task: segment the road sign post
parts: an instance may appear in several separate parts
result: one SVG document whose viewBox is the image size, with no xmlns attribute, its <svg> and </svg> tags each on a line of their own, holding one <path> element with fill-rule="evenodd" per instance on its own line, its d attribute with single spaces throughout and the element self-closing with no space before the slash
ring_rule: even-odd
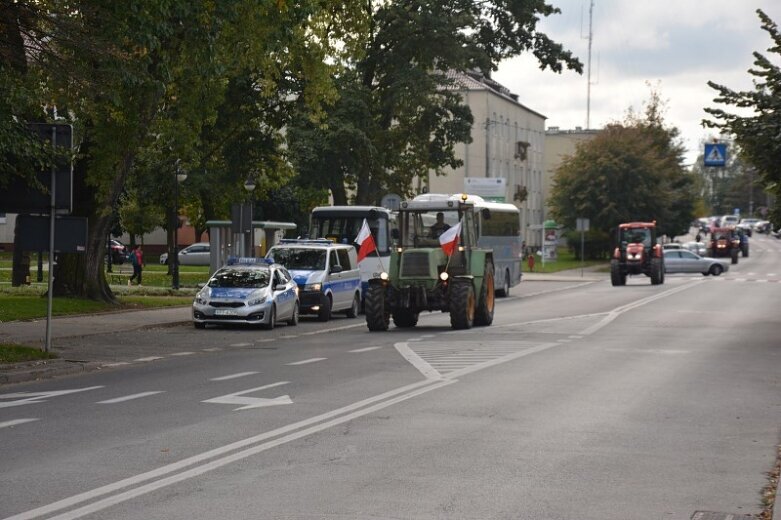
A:
<svg viewBox="0 0 781 520">
<path fill-rule="evenodd" d="M 589 230 L 590 226 L 590 220 L 587 218 L 576 218 L 576 230 L 580 231 L 581 245 L 581 278 L 584 274 L 584 236 L 585 232 Z"/>
</svg>

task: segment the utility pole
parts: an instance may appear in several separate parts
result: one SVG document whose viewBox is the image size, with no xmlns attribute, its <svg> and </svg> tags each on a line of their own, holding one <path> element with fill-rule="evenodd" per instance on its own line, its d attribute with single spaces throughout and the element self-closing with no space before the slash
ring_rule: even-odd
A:
<svg viewBox="0 0 781 520">
<path fill-rule="evenodd" d="M 594 0 L 590 0 L 589 17 L 588 47 L 587 68 L 587 107 L 586 130 L 590 129 L 590 106 L 591 80 L 592 42 L 593 44 L 593 16 Z"/>
</svg>

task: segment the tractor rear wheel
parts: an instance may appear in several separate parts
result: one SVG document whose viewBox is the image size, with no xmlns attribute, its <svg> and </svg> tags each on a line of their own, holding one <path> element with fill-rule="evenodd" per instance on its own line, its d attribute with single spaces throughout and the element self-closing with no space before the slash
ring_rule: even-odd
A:
<svg viewBox="0 0 781 520">
<path fill-rule="evenodd" d="M 613 286 L 622 286 L 626 284 L 626 274 L 622 273 L 620 263 L 618 259 L 611 259 L 611 282 Z"/>
<path fill-rule="evenodd" d="M 494 317 L 495 301 L 495 291 L 494 268 L 492 263 L 487 262 L 485 268 L 483 280 L 474 321 L 474 324 L 478 326 L 486 326 L 491 325 Z"/>
<path fill-rule="evenodd" d="M 381 285 L 369 285 L 366 295 L 365 302 L 365 314 L 367 325 L 370 331 L 384 331 L 388 330 L 390 318 L 390 314 L 385 299 L 385 288 Z"/>
<path fill-rule="evenodd" d="M 655 257 L 651 259 L 650 273 L 651 281 L 652 285 L 658 285 L 664 283 L 664 272 L 663 259 Z"/>
<path fill-rule="evenodd" d="M 452 329 L 470 329 L 474 323 L 476 300 L 473 286 L 471 280 L 464 280 L 462 281 L 455 281 L 451 284 L 449 297 L 450 307 L 450 318 Z"/>
</svg>

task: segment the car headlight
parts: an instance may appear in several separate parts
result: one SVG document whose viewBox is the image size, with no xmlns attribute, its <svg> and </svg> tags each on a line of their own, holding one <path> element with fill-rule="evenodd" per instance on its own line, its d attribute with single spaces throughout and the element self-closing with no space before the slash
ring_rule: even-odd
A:
<svg viewBox="0 0 781 520">
<path fill-rule="evenodd" d="M 306 291 L 313 291 L 318 292 L 322 289 L 322 284 L 320 283 L 315 283 L 313 284 L 305 284 L 303 290 Z"/>
<path fill-rule="evenodd" d="M 259 305 L 263 303 L 265 303 L 266 299 L 267 299 L 265 295 L 261 297 L 255 298 L 247 302 L 248 306 L 254 306 Z"/>
</svg>

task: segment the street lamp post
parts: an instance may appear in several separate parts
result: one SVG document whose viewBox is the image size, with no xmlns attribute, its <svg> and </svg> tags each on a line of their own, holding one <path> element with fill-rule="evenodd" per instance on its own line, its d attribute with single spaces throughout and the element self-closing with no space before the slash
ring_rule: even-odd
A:
<svg viewBox="0 0 781 520">
<path fill-rule="evenodd" d="M 174 239 L 172 273 L 172 288 L 176 290 L 180 289 L 178 252 L 178 236 L 179 218 L 178 214 L 179 192 L 179 185 L 186 180 L 187 174 L 181 167 L 178 160 L 177 162 L 175 176 L 174 209 L 174 222 L 172 222 L 174 229 L 173 237 Z"/>
<path fill-rule="evenodd" d="M 249 229 L 249 236 L 244 235 L 243 246 L 245 255 L 254 257 L 253 244 L 253 232 L 252 227 L 253 213 L 253 203 L 250 201 L 244 203 L 250 207 L 248 213 L 249 217 L 249 221 L 248 225 Z M 248 177 L 244 184 L 244 189 L 248 192 L 248 199 L 256 187 L 256 183 L 252 177 Z M 244 215 L 244 211 L 242 211 L 242 215 Z"/>
</svg>

